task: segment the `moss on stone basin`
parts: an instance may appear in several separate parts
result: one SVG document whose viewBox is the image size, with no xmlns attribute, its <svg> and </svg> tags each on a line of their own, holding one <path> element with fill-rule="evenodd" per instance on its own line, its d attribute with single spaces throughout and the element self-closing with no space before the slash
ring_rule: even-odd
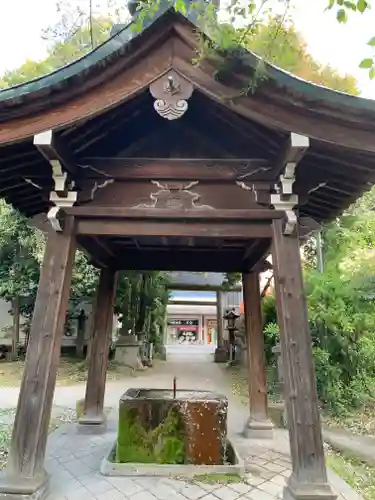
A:
<svg viewBox="0 0 375 500">
<path fill-rule="evenodd" d="M 168 390 L 138 389 L 128 389 L 120 400 L 118 430 L 115 458 L 116 463 L 171 464 L 221 464 L 225 462 L 227 440 L 226 435 L 227 401 L 225 397 L 205 391 L 177 391 L 175 399 L 172 392 Z"/>
<path fill-rule="evenodd" d="M 181 464 L 185 462 L 185 439 L 181 417 L 177 408 L 170 408 L 164 420 L 159 425 L 154 428 L 147 428 L 140 422 L 136 408 L 120 408 L 117 443 L 116 450 L 116 462 L 121 463 L 147 463 L 170 464 Z"/>
</svg>

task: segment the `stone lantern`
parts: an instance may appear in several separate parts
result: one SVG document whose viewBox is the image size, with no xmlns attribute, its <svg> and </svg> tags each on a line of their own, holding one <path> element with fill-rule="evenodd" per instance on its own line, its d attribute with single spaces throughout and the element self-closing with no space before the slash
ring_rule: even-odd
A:
<svg viewBox="0 0 375 500">
<path fill-rule="evenodd" d="M 233 308 L 228 310 L 227 310 L 223 317 L 223 318 L 227 323 L 226 330 L 227 328 L 229 339 L 229 363 L 235 362 L 235 333 L 237 329 L 236 323 L 240 315 L 236 313 L 235 309 Z"/>
</svg>

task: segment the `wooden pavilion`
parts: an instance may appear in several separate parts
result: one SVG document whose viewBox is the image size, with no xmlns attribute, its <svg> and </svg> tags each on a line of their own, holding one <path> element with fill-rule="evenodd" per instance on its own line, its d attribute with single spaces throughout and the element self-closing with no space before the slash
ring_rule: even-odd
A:
<svg viewBox="0 0 375 500">
<path fill-rule="evenodd" d="M 9 499 L 21 494 L 40 498 L 48 482 L 43 463 L 75 250 L 77 246 L 89 253 L 92 263 L 101 269 L 95 314 L 92 349 L 82 425 L 101 428 L 106 374 L 108 331 L 110 327 L 117 269 L 243 272 L 245 310 L 250 349 L 250 407 L 249 432 L 269 431 L 257 265 L 272 250 L 285 380 L 285 397 L 288 416 L 293 472 L 285 491 L 285 498 L 305 499 L 334 497 L 327 480 L 299 250 L 299 235 L 320 223 L 333 219 L 375 182 L 375 103 L 307 83 L 269 65 L 266 78 L 253 95 L 242 92 L 258 60 L 254 55 L 243 50 L 193 63 L 200 42 L 194 15 L 182 15 L 165 6 L 137 33 L 129 26 L 79 60 L 44 77 L 0 92 L 0 195 L 28 217 L 46 212 L 53 228 L 48 237 L 33 318 L 28 351 L 11 444 L 8 466 L 0 482 L 0 490 Z M 224 66 L 231 71 L 218 71 Z"/>
</svg>

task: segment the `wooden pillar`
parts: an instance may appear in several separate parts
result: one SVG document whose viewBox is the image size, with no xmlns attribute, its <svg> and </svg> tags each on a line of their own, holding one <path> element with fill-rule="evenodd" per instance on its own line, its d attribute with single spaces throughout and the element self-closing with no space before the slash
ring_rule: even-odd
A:
<svg viewBox="0 0 375 500">
<path fill-rule="evenodd" d="M 292 462 L 292 473 L 284 492 L 284 497 L 296 499 L 330 498 L 336 498 L 328 484 L 324 453 L 323 442 L 318 407 L 316 384 L 312 352 L 312 343 L 309 329 L 306 299 L 304 295 L 299 242 L 298 235 L 283 235 L 283 221 L 277 219 L 273 224 L 273 259 L 278 321 L 280 329 L 280 341 L 285 381 L 284 386 L 284 395 L 287 412 Z"/>
<path fill-rule="evenodd" d="M 75 249 L 74 222 L 73 218 L 67 218 L 64 231 L 60 233 L 53 232 L 48 236 L 33 315 L 24 371 L 11 442 L 7 469 L 0 482 L 0 493 L 29 494 L 46 487 L 47 475 L 44 469 L 44 460 L 58 364 L 59 360 L 63 330 L 66 315 Z"/>
<path fill-rule="evenodd" d="M 243 274 L 243 288 L 244 306 L 245 324 L 247 340 L 247 352 L 248 364 L 250 416 L 245 429 L 246 436 L 250 438 L 273 438 L 273 424 L 268 418 L 267 381 L 265 356 L 264 351 L 264 345 L 263 324 L 260 291 L 259 276 L 257 272 L 250 272 Z"/>
<path fill-rule="evenodd" d="M 94 316 L 92 326 L 93 328 L 88 369 L 88 374 L 83 415 L 78 424 L 82 424 L 81 431 L 84 426 L 90 425 L 91 430 L 95 425 L 98 430 L 102 430 L 105 423 L 104 406 L 104 398 L 107 369 L 110 338 L 112 330 L 114 298 L 115 300 L 116 282 L 117 274 L 115 270 L 107 268 L 101 271 L 94 310 Z"/>
</svg>

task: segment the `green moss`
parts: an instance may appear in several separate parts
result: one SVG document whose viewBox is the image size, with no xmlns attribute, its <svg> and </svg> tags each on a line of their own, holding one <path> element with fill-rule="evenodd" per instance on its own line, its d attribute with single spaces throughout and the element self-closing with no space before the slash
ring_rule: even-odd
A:
<svg viewBox="0 0 375 500">
<path fill-rule="evenodd" d="M 117 444 L 116 449 L 116 462 L 121 463 L 148 463 L 171 464 L 181 464 L 185 462 L 185 442 L 181 415 L 177 409 L 172 408 L 168 413 L 164 421 L 159 424 L 154 430 L 146 430 L 137 419 L 137 412 L 133 409 L 121 409 L 120 413 Z"/>
<path fill-rule="evenodd" d="M 238 483 L 243 481 L 240 475 L 236 473 L 206 473 L 208 474 L 196 475 L 193 477 L 194 481 L 198 481 L 204 483 Z"/>
</svg>

